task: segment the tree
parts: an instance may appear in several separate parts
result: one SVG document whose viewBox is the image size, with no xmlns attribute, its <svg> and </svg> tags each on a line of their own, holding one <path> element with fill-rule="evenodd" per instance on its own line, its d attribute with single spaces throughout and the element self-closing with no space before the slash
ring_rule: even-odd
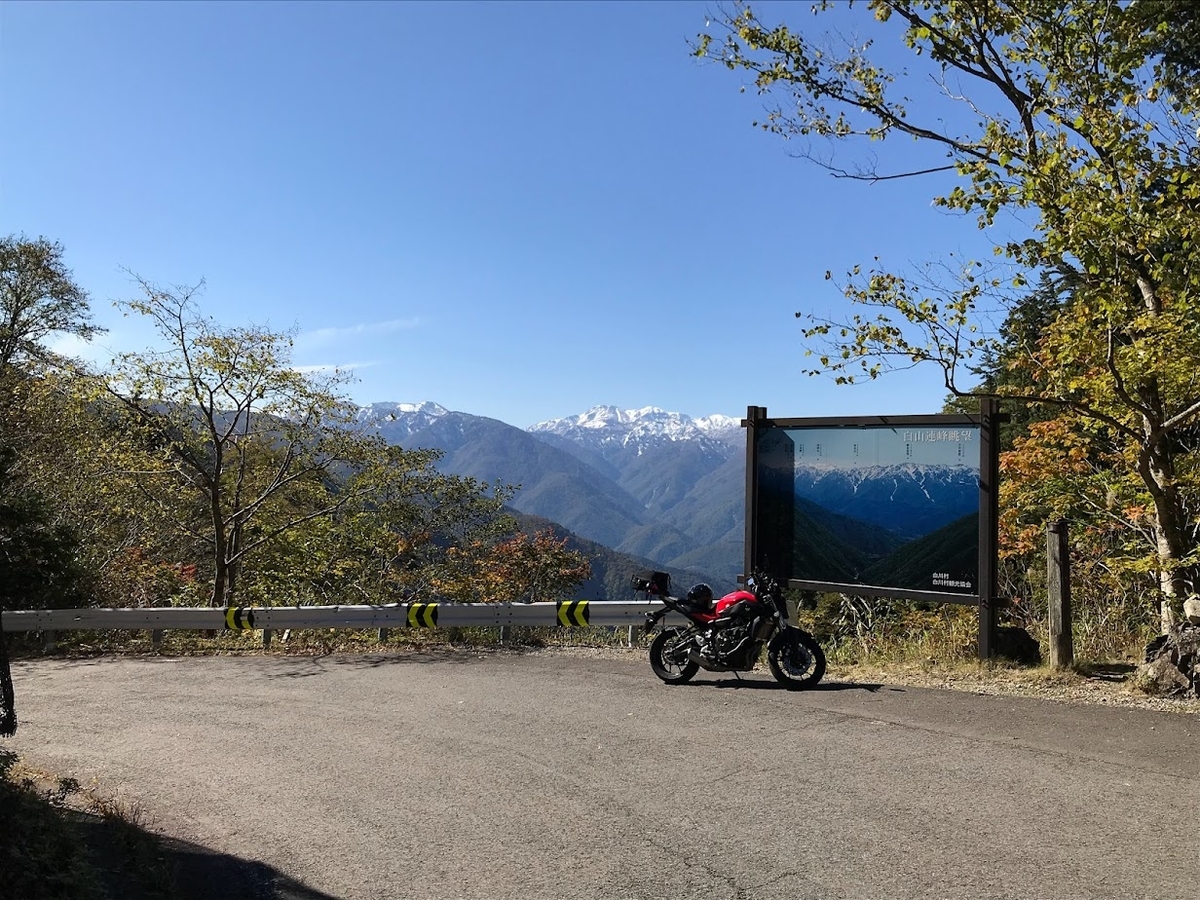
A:
<svg viewBox="0 0 1200 900">
<path fill-rule="evenodd" d="M 353 489 L 332 489 L 339 480 L 382 442 L 361 436 L 348 427 L 353 411 L 337 391 L 344 377 L 336 373 L 323 378 L 296 371 L 290 364 L 292 335 L 255 326 L 223 327 L 201 313 L 194 300 L 196 288 L 162 289 L 142 281 L 143 297 L 123 304 L 127 310 L 150 318 L 163 342 L 163 349 L 123 354 L 100 381 L 100 393 L 147 449 L 157 454 L 159 466 L 142 474 L 145 484 L 159 483 L 170 492 L 180 486 L 191 495 L 191 506 L 180 509 L 179 527 L 204 544 L 212 567 L 212 605 L 228 605 L 235 594 L 240 575 L 252 553 L 305 523 L 332 514 L 356 498 Z"/>
<path fill-rule="evenodd" d="M 522 532 L 488 547 L 484 551 L 474 554 L 471 566 L 471 577 L 461 582 L 475 598 L 500 602 L 532 602 L 557 600 L 567 595 L 591 575 L 590 565 L 582 553 L 567 548 L 567 539 L 557 537 L 551 529 L 543 529 L 532 535 Z"/>
<path fill-rule="evenodd" d="M 1153 34 L 1155 56 L 1161 59 L 1163 66 L 1162 77 L 1169 82 L 1173 93 L 1182 94 L 1200 91 L 1200 10 L 1192 0 L 1138 0 L 1128 9 L 1129 13 L 1140 26 Z"/>
<path fill-rule="evenodd" d="M 130 606 L 150 605 L 177 597 L 186 580 L 189 594 L 197 588 L 182 576 L 205 557 L 195 538 L 180 529 L 180 520 L 190 517 L 195 498 L 164 463 L 160 449 L 146 442 L 142 433 L 105 403 L 95 403 L 93 379 L 58 368 L 24 380 L 19 398 L 20 415 L 9 416 L 20 435 L 18 447 L 21 486 L 44 500 L 55 520 L 78 537 L 78 562 L 92 575 L 93 601 L 101 605 Z"/>
<path fill-rule="evenodd" d="M 1004 242 L 996 251 L 1018 270 L 1011 286 L 972 260 L 959 267 L 957 282 L 878 270 L 854 271 L 843 289 L 851 301 L 870 310 L 839 321 L 809 317 L 804 337 L 819 344 L 812 373 L 829 373 L 842 383 L 924 363 L 940 367 L 948 390 L 959 396 L 975 392 L 966 382 L 971 361 L 997 344 L 982 326 L 992 302 L 1002 311 L 1015 305 L 1027 280 L 1046 272 L 1071 274 L 1071 296 L 1018 363 L 1028 384 L 989 392 L 1002 399 L 1051 405 L 1075 432 L 1104 437 L 1146 501 L 1150 549 L 1162 594 L 1162 626 L 1170 627 L 1174 602 L 1193 589 L 1198 544 L 1194 460 L 1180 451 L 1179 436 L 1200 417 L 1200 388 L 1193 361 L 1200 357 L 1200 272 L 1191 263 L 1200 229 L 1198 110 L 1187 63 L 1165 38 L 1181 5 L 1089 0 L 1051 4 L 1033 0 L 873 0 L 866 4 L 880 33 L 927 61 L 938 92 L 917 102 L 897 95 L 902 75 L 876 64 L 869 40 L 833 52 L 805 34 L 764 23 L 745 5 L 723 14 L 724 40 L 701 35 L 694 52 L 753 74 L 760 92 L 783 91 L 790 105 L 773 107 L 762 127 L 786 137 L 879 140 L 906 135 L 940 154 L 930 165 L 894 173 L 833 169 L 837 175 L 872 180 L 946 170 L 957 172 L 959 183 L 934 204 L 969 215 L 985 230 L 1007 211 L 1032 219 L 1027 238 Z"/>
<path fill-rule="evenodd" d="M 38 486 L 40 463 L 54 457 L 39 453 L 54 396 L 45 390 L 49 362 L 56 361 L 45 342 L 57 332 L 88 338 L 98 331 L 91 322 L 86 293 L 75 284 L 63 261 L 63 247 L 44 239 L 32 240 L 11 235 L 0 239 L 0 604 L 8 608 L 73 605 L 85 601 L 95 580 L 83 560 L 82 540 L 73 524 Z M 69 426 L 61 420 L 53 426 L 60 436 Z"/>
<path fill-rule="evenodd" d="M 0 449 L 15 449 L 17 453 L 10 463 L 11 473 L 5 484 L 6 492 L 26 489 L 21 475 L 24 459 L 24 447 L 39 429 L 30 421 L 41 416 L 44 395 L 40 382 L 49 370 L 45 364 L 57 361 L 45 343 L 53 334 L 62 333 L 89 338 L 99 330 L 91 323 L 87 295 L 74 281 L 62 258 L 63 248 L 42 238 L 35 241 L 11 235 L 0 239 Z"/>
<path fill-rule="evenodd" d="M 57 521 L 48 506 L 34 492 L 12 489 L 14 452 L 4 448 L 0 453 L 0 609 L 54 608 L 80 606 L 89 597 L 90 581 L 89 574 L 79 561 L 77 536 L 65 525 Z"/>
<path fill-rule="evenodd" d="M 283 597 L 294 603 L 363 602 L 367 603 L 408 602 L 448 595 L 467 600 L 480 599 L 482 585 L 473 581 L 471 564 L 514 529 L 513 520 L 503 513 L 503 505 L 512 496 L 512 489 L 437 472 L 438 452 L 379 445 L 371 458 L 362 460 L 340 489 L 353 498 L 329 516 L 311 520 L 283 535 L 261 554 L 248 587 L 256 595 Z"/>
<path fill-rule="evenodd" d="M 63 247 L 42 238 L 31 240 L 10 235 L 0 240 L 0 378 L 7 377 L 14 366 L 50 357 L 44 341 L 55 333 L 72 334 L 85 339 L 92 337 L 100 330 L 91 321 L 87 294 L 75 284 L 63 261 Z"/>
</svg>

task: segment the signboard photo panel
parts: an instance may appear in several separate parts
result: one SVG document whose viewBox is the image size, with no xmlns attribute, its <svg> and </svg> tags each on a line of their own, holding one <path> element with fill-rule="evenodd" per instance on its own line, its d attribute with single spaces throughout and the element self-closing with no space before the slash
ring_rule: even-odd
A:
<svg viewBox="0 0 1200 900">
<path fill-rule="evenodd" d="M 976 595 L 979 587 L 980 425 L 967 416 L 928 416 L 877 424 L 792 424 L 786 419 L 755 430 L 757 466 L 755 550 L 760 562 L 790 581 L 877 588 L 879 593 L 906 594 Z"/>
</svg>

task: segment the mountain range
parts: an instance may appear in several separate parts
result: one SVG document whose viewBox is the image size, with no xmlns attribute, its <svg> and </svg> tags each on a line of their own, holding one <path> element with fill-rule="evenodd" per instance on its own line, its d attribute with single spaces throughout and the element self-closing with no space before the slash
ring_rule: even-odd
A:
<svg viewBox="0 0 1200 900">
<path fill-rule="evenodd" d="M 387 441 L 404 447 L 438 449 L 443 455 L 437 466 L 445 472 L 519 487 L 511 505 L 516 511 L 558 524 L 574 536 L 672 573 L 677 583 L 683 579 L 703 580 L 732 589 L 741 570 L 744 533 L 744 434 L 738 420 L 723 415 L 697 419 L 651 407 L 633 411 L 601 406 L 577 416 L 540 423 L 526 430 L 493 419 L 448 410 L 433 402 L 372 404 L 359 410 L 359 423 L 375 430 Z"/>
<path fill-rule="evenodd" d="M 372 404 L 359 410 L 359 422 L 395 445 L 441 451 L 440 470 L 519 488 L 509 505 L 531 522 L 551 522 L 594 560 L 604 557 L 600 574 L 585 590 L 620 597 L 633 571 L 650 567 L 671 572 L 676 585 L 704 579 L 720 590 L 732 589 L 743 566 L 746 434 L 738 419 L 719 415 L 695 418 L 653 407 L 631 410 L 602 405 L 575 416 L 541 422 L 524 430 L 491 418 L 450 411 L 433 402 Z M 908 464 L 857 468 L 799 465 L 772 488 L 789 496 L 783 539 L 801 568 L 827 573 L 820 580 L 859 581 L 873 572 L 899 569 L 909 544 L 915 549 L 939 543 L 932 535 L 953 535 L 955 546 L 971 536 L 963 517 L 975 516 L 978 500 L 978 473 L 970 467 Z M 921 581 L 917 572 L 905 572 L 905 581 Z"/>
</svg>

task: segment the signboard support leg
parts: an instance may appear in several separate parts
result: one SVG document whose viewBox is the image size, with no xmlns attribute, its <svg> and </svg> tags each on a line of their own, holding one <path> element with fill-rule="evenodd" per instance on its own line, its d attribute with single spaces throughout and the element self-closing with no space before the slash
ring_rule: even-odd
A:
<svg viewBox="0 0 1200 900">
<path fill-rule="evenodd" d="M 767 407 L 748 406 L 746 419 L 741 423 L 747 428 L 747 447 L 745 485 L 745 531 L 743 577 L 749 577 L 758 565 L 758 479 L 757 426 L 767 418 Z"/>
<path fill-rule="evenodd" d="M 988 660 L 995 654 L 998 619 L 997 596 L 999 449 L 999 404 L 994 398 L 981 399 L 980 452 L 979 561 L 978 589 L 979 609 L 978 655 L 981 660 Z"/>
</svg>

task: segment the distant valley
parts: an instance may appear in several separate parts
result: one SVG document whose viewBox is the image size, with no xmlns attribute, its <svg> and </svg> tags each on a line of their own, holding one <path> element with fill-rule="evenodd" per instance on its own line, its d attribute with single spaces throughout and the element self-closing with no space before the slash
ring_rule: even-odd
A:
<svg viewBox="0 0 1200 900">
<path fill-rule="evenodd" d="M 360 423 L 375 430 L 388 442 L 405 447 L 438 449 L 443 455 L 438 467 L 447 472 L 520 487 L 511 504 L 517 512 L 555 523 L 579 539 L 599 545 L 625 557 L 672 572 L 675 582 L 708 580 L 716 587 L 732 588 L 741 569 L 744 534 L 744 433 L 739 420 L 719 415 L 700 419 L 651 407 L 635 411 L 600 406 L 577 416 L 541 423 L 526 430 L 493 419 L 447 410 L 433 402 L 373 404 L 360 410 Z"/>
<path fill-rule="evenodd" d="M 676 588 L 704 579 L 718 589 L 731 589 L 743 567 L 746 435 L 738 420 L 727 416 L 692 417 L 651 407 L 631 411 L 606 406 L 521 429 L 497 420 L 448 410 L 432 402 L 375 404 L 359 409 L 359 423 L 399 446 L 440 450 L 442 471 L 520 487 L 510 504 L 530 528 L 551 524 L 592 560 L 595 576 L 581 595 L 617 599 L 627 595 L 629 574 L 650 567 L 671 572 Z M 779 522 L 779 535 L 801 567 L 828 580 L 866 581 L 879 572 L 903 570 L 904 581 L 923 588 L 923 568 L 915 560 L 905 569 L 905 556 L 922 556 L 927 544 L 961 544 L 964 567 L 969 561 L 978 491 L 977 475 L 969 467 L 905 465 L 856 469 L 804 466 L 782 472 L 773 489 L 788 497 L 787 523 Z"/>
</svg>

